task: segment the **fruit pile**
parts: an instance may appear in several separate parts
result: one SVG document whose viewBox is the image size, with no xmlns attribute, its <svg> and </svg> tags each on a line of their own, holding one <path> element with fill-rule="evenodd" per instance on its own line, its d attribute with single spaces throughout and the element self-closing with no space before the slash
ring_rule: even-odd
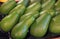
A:
<svg viewBox="0 0 60 39">
<path fill-rule="evenodd" d="M 0 11 L 1 13 L 6 15 L 0 22 L 0 29 L 1 29 L 5 32 L 11 32 L 11 37 L 14 39 L 24 39 L 26 36 L 29 30 L 30 27 L 30 34 L 33 36 L 37 37 L 41 37 L 45 36 L 45 35 L 47 32 L 48 29 L 51 33 L 60 34 L 60 0 L 55 1 L 57 0 L 37 0 L 39 1 L 35 0 L 31 1 L 33 0 L 20 0 L 20 1 L 16 3 L 16 1 L 14 0 L 9 0 L 9 1 L 2 4 L 0 8 Z"/>
</svg>

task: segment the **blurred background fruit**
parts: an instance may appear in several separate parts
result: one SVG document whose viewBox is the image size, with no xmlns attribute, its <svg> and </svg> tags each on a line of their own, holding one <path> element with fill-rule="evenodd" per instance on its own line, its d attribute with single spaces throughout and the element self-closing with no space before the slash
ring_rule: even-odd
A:
<svg viewBox="0 0 60 39">
<path fill-rule="evenodd" d="M 0 0 L 0 2 L 5 2 L 9 0 L 7 0 Z"/>
</svg>

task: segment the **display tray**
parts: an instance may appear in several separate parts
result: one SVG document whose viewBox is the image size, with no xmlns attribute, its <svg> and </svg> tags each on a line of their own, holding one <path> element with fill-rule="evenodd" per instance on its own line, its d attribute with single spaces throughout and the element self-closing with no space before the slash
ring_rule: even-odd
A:
<svg viewBox="0 0 60 39">
<path fill-rule="evenodd" d="M 30 35 L 29 31 L 25 39 L 48 39 L 57 38 L 60 37 L 60 35 L 51 33 L 48 31 L 47 31 L 46 35 L 44 37 L 40 38 L 34 37 L 31 35 Z M 7 33 L 0 29 L 0 39 L 12 39 L 11 35 L 10 37 L 10 32 L 7 32 Z M 0 13 L 0 22 L 6 15 Z M 1 2 L 0 5 L 2 4 Z M 60 38 L 59 38 L 59 39 L 60 39 Z"/>
</svg>

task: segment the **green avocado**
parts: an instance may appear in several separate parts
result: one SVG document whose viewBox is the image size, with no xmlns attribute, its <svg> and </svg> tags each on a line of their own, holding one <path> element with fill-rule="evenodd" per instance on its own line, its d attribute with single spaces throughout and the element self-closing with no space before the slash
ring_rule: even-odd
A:
<svg viewBox="0 0 60 39">
<path fill-rule="evenodd" d="M 46 1 L 46 2 L 42 4 L 42 10 L 46 10 L 51 8 L 55 5 L 55 1 L 57 0 L 50 0 Z"/>
<path fill-rule="evenodd" d="M 41 9 L 41 5 L 40 2 L 36 2 L 28 6 L 25 12 L 26 13 L 28 13 L 32 11 L 39 11 Z"/>
<path fill-rule="evenodd" d="M 15 0 L 11 0 L 13 1 L 8 1 L 2 4 L 0 8 L 0 12 L 4 14 L 7 14 L 16 6 L 17 2 L 16 4 Z"/>
<path fill-rule="evenodd" d="M 25 9 L 25 7 L 24 6 L 20 6 L 20 9 L 16 11 L 15 11 L 12 13 L 3 18 L 1 22 L 1 29 L 6 32 L 10 31 L 17 22 L 20 16 L 24 14 L 23 13 Z"/>
<path fill-rule="evenodd" d="M 60 0 L 58 0 L 55 4 L 55 8 L 57 13 L 55 14 L 60 14 Z"/>
<path fill-rule="evenodd" d="M 12 30 L 11 34 L 12 38 L 17 39 L 24 39 L 26 37 L 28 30 L 30 26 L 35 20 L 35 18 L 39 15 L 35 15 L 38 14 L 38 12 L 36 13 L 35 11 L 36 14 L 32 15 L 31 14 L 28 18 L 26 17 L 24 18 L 26 19 L 22 21 L 17 24 Z"/>
<path fill-rule="evenodd" d="M 49 13 L 46 13 L 42 15 L 38 18 L 36 20 L 32 25 L 30 29 L 30 34 L 36 37 L 43 37 L 46 33 L 50 22 L 51 16 Z"/>
<path fill-rule="evenodd" d="M 51 21 L 49 29 L 49 31 L 56 34 L 60 34 L 60 14 L 56 16 L 51 20 Z"/>
</svg>

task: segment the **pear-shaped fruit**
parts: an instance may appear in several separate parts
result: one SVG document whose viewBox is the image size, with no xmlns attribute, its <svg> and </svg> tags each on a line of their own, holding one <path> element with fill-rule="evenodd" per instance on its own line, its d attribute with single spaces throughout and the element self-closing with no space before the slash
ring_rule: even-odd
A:
<svg viewBox="0 0 60 39">
<path fill-rule="evenodd" d="M 14 39 L 22 39 L 26 37 L 28 30 L 30 26 L 35 21 L 35 19 L 38 15 L 36 15 L 36 14 L 39 14 L 35 12 L 35 14 L 34 15 L 30 15 L 28 18 L 26 17 L 26 19 L 20 22 L 12 29 L 11 35 Z M 35 15 L 36 15 L 36 16 Z"/>
</svg>

